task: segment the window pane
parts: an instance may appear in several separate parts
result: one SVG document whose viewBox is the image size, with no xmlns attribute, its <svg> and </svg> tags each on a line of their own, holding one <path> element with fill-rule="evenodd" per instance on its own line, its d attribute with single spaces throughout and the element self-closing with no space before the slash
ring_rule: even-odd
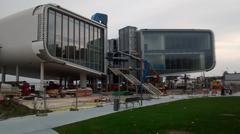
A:
<svg viewBox="0 0 240 134">
<path fill-rule="evenodd" d="M 153 50 L 163 50 L 164 48 L 164 37 L 163 35 L 159 35 L 158 33 L 151 32 L 153 33 L 148 32 L 150 33 L 146 33 L 144 37 L 144 47 L 146 51 Z"/>
<path fill-rule="evenodd" d="M 99 47 L 100 51 L 100 57 L 99 55 L 100 59 L 100 69 L 99 67 L 100 71 L 103 71 L 104 62 L 103 58 L 104 60 L 104 32 L 101 28 L 100 33 L 100 42 L 99 46 L 100 48 Z"/>
<path fill-rule="evenodd" d="M 101 43 L 101 29 L 98 29 L 98 41 L 97 45 L 98 51 L 97 55 L 98 57 L 97 56 L 98 65 L 98 69 L 97 70 L 101 71 L 101 66 L 100 68 L 101 64 L 101 51 L 100 47 Z"/>
<path fill-rule="evenodd" d="M 63 58 L 64 60 L 68 60 L 68 16 L 63 15 L 63 43 L 62 41 L 63 45 L 62 50 Z"/>
<path fill-rule="evenodd" d="M 97 54 L 99 50 L 98 49 L 98 40 L 97 27 L 94 27 L 94 45 L 93 49 L 94 47 L 94 52 L 92 53 L 94 53 L 93 57 L 94 61 L 94 69 L 97 70 L 98 70 L 98 67 L 97 66 L 99 61 L 97 59 Z"/>
<path fill-rule="evenodd" d="M 47 47 L 50 54 L 66 61 L 68 61 L 88 67 L 95 70 L 101 71 L 103 70 L 104 62 L 103 58 L 104 54 L 104 31 L 94 25 L 86 23 L 85 22 L 73 17 L 73 16 L 61 14 L 60 12 L 55 12 L 52 8 L 48 14 L 48 24 Z"/>
<path fill-rule="evenodd" d="M 81 64 L 84 65 L 85 63 L 85 49 L 84 48 L 85 40 L 84 36 L 85 38 L 84 31 L 84 23 L 82 22 L 80 22 L 80 56 Z"/>
<path fill-rule="evenodd" d="M 165 36 L 165 43 L 166 49 L 192 49 L 196 50 L 210 49 L 209 39 L 207 34 L 199 33 L 182 33 L 178 34 L 172 33 L 167 33 Z"/>
<path fill-rule="evenodd" d="M 55 36 L 54 38 L 55 34 L 54 36 L 55 30 L 55 12 L 51 10 L 49 10 L 48 17 L 48 49 L 49 53 L 53 56 L 56 56 L 56 46 L 54 40 Z"/>
<path fill-rule="evenodd" d="M 56 56 L 58 57 L 62 57 L 62 52 L 61 54 L 62 49 L 61 44 L 61 38 L 62 32 L 61 34 L 62 26 L 62 15 L 59 13 L 57 13 L 56 16 L 56 38 L 55 36 L 56 40 L 56 47 L 57 45 L 56 52 Z"/>
<path fill-rule="evenodd" d="M 211 37 L 212 37 L 211 33 L 207 32 L 183 31 L 143 31 L 144 43 L 144 57 L 154 68 L 156 70 L 163 74 L 166 73 L 184 72 L 189 71 L 203 70 L 212 66 L 212 61 L 214 58 L 212 52 L 212 41 Z M 155 54 L 162 54 L 163 59 L 157 59 L 160 57 Z M 162 67 L 158 66 L 162 63 Z M 163 68 L 160 71 L 159 68 Z"/>
<path fill-rule="evenodd" d="M 89 67 L 88 66 L 88 62 L 89 63 L 88 59 L 88 55 L 89 41 L 89 25 L 87 24 L 85 24 L 85 56 L 84 54 L 85 58 L 84 56 L 85 66 Z"/>
<path fill-rule="evenodd" d="M 75 49 L 76 47 L 75 54 L 75 62 L 79 64 L 81 63 L 79 61 L 80 51 L 79 36 L 79 21 L 77 20 L 75 20 Z"/>
<path fill-rule="evenodd" d="M 73 44 L 74 42 L 74 19 L 73 18 L 69 18 L 69 39 L 68 37 L 69 45 L 69 61 L 74 62 L 75 47 Z"/>
<path fill-rule="evenodd" d="M 89 56 L 88 55 L 89 59 L 89 67 L 93 69 L 93 65 L 94 67 L 93 62 L 93 53 L 94 55 L 93 50 L 93 27 L 94 26 L 90 25 L 90 30 L 89 35 L 90 33 L 89 40 L 90 38 L 88 45 L 89 45 L 88 50 L 88 54 Z"/>
</svg>

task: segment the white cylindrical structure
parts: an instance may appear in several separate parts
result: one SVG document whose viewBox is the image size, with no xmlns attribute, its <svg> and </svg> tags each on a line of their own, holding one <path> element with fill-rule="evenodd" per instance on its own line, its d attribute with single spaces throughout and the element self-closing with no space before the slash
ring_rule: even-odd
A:
<svg viewBox="0 0 240 134">
<path fill-rule="evenodd" d="M 45 5 L 41 5 L 0 19 L 0 66 L 7 66 L 6 74 L 35 78 L 39 78 L 39 67 L 41 62 L 45 62 L 46 75 L 44 79 L 57 79 L 62 76 L 68 76 L 74 79 L 79 79 L 79 73 L 84 73 L 89 76 L 90 75 L 94 76 L 95 75 L 101 76 L 105 73 L 103 69 L 104 65 L 103 49 L 105 48 L 107 38 L 106 34 L 107 26 L 95 21 L 88 19 L 56 5 L 47 4 Z M 80 47 L 80 45 L 75 45 L 75 43 L 79 43 L 79 39 L 76 37 L 86 39 L 84 34 L 74 35 L 81 32 L 80 27 L 86 24 L 89 27 L 81 31 L 84 32 L 89 31 L 85 34 L 93 35 L 94 33 L 94 38 L 89 38 L 84 47 Z M 80 52 L 86 53 L 93 49 L 98 49 L 100 54 L 96 55 L 95 52 L 92 57 L 84 57 L 80 58 Z M 79 64 L 82 62 L 91 60 L 97 63 L 88 62 L 88 64 Z M 21 72 L 16 68 L 16 64 L 21 68 Z M 93 60 L 97 55 L 100 60 Z M 61 55 L 56 55 L 56 51 L 60 53 L 61 51 Z M 62 48 L 59 48 L 59 44 L 63 44 Z M 63 49 L 65 49 L 67 53 L 63 53 Z M 65 20 L 63 25 L 61 20 Z M 59 31 L 63 32 L 59 35 Z M 3 76 L 3 82 L 5 79 L 3 74 Z M 78 58 L 76 53 L 79 53 Z M 90 43 L 92 45 L 86 45 Z M 71 37 L 67 35 L 71 35 Z"/>
<path fill-rule="evenodd" d="M 39 90 L 43 91 L 44 106 L 44 110 L 48 109 L 47 108 L 46 99 L 46 90 L 44 86 L 44 62 L 41 62 L 40 67 L 40 87 L 41 89 Z"/>
<path fill-rule="evenodd" d="M 81 73 L 80 76 L 80 86 L 81 88 L 85 88 L 87 85 L 87 75 L 83 73 Z"/>
</svg>

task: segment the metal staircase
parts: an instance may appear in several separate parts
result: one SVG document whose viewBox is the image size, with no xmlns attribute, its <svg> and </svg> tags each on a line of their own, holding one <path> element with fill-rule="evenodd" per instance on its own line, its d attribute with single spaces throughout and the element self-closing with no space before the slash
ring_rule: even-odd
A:
<svg viewBox="0 0 240 134">
<path fill-rule="evenodd" d="M 109 69 L 114 75 L 118 76 L 122 76 L 123 73 L 117 68 L 109 68 Z"/>
<path fill-rule="evenodd" d="M 124 74 L 126 79 L 130 82 L 135 85 L 140 85 L 141 83 L 136 77 L 131 74 Z"/>
<path fill-rule="evenodd" d="M 113 74 L 117 76 L 121 76 L 123 77 L 132 84 L 135 85 L 141 85 L 141 81 L 139 81 L 136 77 L 131 74 L 124 74 L 123 71 L 122 73 L 120 69 L 116 68 L 109 68 L 109 69 Z M 153 95 L 155 95 L 159 97 L 161 94 L 161 93 L 158 88 L 153 85 L 150 83 L 143 83 L 143 88 Z"/>
<path fill-rule="evenodd" d="M 152 94 L 159 96 L 162 95 L 161 91 L 156 87 L 150 83 L 144 83 L 144 86 L 147 88 L 144 88 L 150 92 L 151 90 Z"/>
</svg>

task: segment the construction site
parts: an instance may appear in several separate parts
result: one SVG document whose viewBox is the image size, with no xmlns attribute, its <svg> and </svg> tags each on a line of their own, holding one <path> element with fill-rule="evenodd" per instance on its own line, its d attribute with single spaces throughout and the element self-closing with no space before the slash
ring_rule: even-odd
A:
<svg viewBox="0 0 240 134">
<path fill-rule="evenodd" d="M 115 39 L 107 39 L 107 15 L 98 13 L 94 15 L 89 19 L 81 16 L 59 6 L 48 4 L 46 5 L 41 5 L 0 20 L 0 63 L 1 71 L 0 102 L 11 99 L 37 112 L 42 110 L 59 111 L 69 110 L 76 111 L 82 108 L 87 108 L 102 107 L 108 104 L 113 105 L 113 110 L 118 111 L 121 104 L 125 104 L 125 108 L 134 107 L 134 104 L 141 106 L 143 100 L 159 99 L 163 96 L 182 94 L 226 95 L 237 91 L 237 84 L 228 84 L 228 89 L 224 83 L 223 76 L 212 78 L 208 78 L 204 76 L 196 78 L 192 78 L 186 74 L 197 72 L 203 72 L 212 70 L 215 65 L 214 35 L 211 30 L 173 29 L 138 29 L 133 26 L 128 26 L 119 30 L 119 37 Z M 19 80 L 20 76 L 39 79 L 40 83 L 33 83 Z M 15 81 L 6 81 L 6 74 L 17 76 Z M 26 54 L 14 53 L 19 50 L 24 50 Z M 0 113 L 0 116 L 4 116 L 4 113 Z M 15 40 L 10 39 L 15 36 Z M 4 30 L 7 28 L 13 30 Z M 17 23 L 21 20 L 21 24 Z"/>
</svg>

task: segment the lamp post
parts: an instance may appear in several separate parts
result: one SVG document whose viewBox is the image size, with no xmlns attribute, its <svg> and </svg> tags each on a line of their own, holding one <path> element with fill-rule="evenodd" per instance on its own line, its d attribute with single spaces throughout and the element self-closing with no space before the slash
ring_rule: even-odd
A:
<svg viewBox="0 0 240 134">
<path fill-rule="evenodd" d="M 142 59 L 140 60 L 141 64 L 140 62 L 141 66 L 140 69 L 141 67 L 140 71 L 141 69 L 141 82 L 140 89 L 141 103 L 141 107 L 143 104 L 143 100 L 142 102 L 143 98 L 143 91 L 142 93 L 143 89 L 143 83 L 144 79 L 143 81 L 144 77 L 143 79 L 144 75 L 144 71 L 143 73 L 144 69 L 144 60 Z"/>
</svg>

